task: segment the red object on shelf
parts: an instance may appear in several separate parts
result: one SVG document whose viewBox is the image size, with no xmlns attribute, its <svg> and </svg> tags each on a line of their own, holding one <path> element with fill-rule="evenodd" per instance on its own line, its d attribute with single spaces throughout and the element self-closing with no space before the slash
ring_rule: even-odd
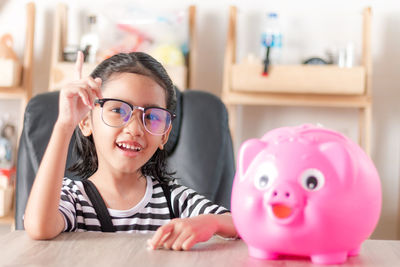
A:
<svg viewBox="0 0 400 267">
<path fill-rule="evenodd" d="M 0 168 L 0 174 L 1 174 L 8 177 L 9 178 L 16 173 L 16 167 L 13 167 L 8 169 L 4 168 Z"/>
</svg>

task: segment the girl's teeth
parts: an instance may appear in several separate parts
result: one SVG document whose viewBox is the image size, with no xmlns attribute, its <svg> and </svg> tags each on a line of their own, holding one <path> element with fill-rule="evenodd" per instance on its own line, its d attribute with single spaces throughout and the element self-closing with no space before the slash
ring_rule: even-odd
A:
<svg viewBox="0 0 400 267">
<path fill-rule="evenodd" d="M 123 144 L 118 144 L 119 147 L 121 147 L 131 150 L 140 151 L 141 149 L 140 147 L 136 147 L 128 145 L 129 144 L 121 143 Z"/>
</svg>

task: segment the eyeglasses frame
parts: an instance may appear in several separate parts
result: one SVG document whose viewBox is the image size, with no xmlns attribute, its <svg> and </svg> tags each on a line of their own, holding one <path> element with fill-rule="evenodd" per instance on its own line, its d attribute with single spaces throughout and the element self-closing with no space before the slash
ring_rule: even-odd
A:
<svg viewBox="0 0 400 267">
<path fill-rule="evenodd" d="M 102 120 L 107 126 L 115 128 L 119 128 L 122 127 L 128 123 L 128 122 L 132 117 L 133 112 L 137 109 L 141 111 L 142 111 L 142 123 L 147 132 L 148 132 L 153 135 L 162 135 L 166 133 L 171 125 L 172 125 L 172 121 L 176 118 L 176 114 L 173 112 L 167 109 L 157 106 L 150 106 L 146 107 L 136 106 L 129 103 L 123 100 L 114 98 L 100 98 L 102 99 L 97 99 L 94 101 L 94 105 L 99 104 L 102 110 L 101 111 L 101 116 Z M 108 101 L 116 101 L 121 102 L 128 105 L 131 109 L 131 112 L 129 118 L 125 123 L 120 126 L 112 126 L 106 123 L 103 118 L 103 108 L 104 104 Z M 152 108 L 155 108 L 163 110 L 167 112 L 171 115 L 171 119 L 170 124 L 167 130 L 164 132 L 160 134 L 155 134 L 149 131 L 145 125 L 144 119 L 145 111 Z"/>
</svg>

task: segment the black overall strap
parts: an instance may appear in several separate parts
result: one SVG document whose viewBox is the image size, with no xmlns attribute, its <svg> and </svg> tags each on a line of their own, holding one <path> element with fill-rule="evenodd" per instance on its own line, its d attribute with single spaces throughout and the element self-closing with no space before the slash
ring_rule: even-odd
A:
<svg viewBox="0 0 400 267">
<path fill-rule="evenodd" d="M 84 180 L 82 181 L 86 193 L 92 203 L 93 207 L 95 210 L 98 218 L 100 222 L 100 225 L 102 232 L 115 232 L 116 230 L 112 222 L 112 220 L 105 203 L 97 189 L 93 183 L 89 180 Z"/>
<path fill-rule="evenodd" d="M 170 218 L 172 219 L 177 218 L 174 213 L 172 208 L 171 199 L 171 192 L 169 187 L 168 184 L 160 183 L 161 186 L 167 201 L 168 206 L 170 214 Z"/>
</svg>

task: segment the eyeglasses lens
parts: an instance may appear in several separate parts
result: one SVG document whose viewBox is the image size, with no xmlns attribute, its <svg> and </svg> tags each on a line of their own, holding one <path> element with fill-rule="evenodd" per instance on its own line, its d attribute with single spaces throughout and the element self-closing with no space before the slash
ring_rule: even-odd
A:
<svg viewBox="0 0 400 267">
<path fill-rule="evenodd" d="M 170 113 L 162 109 L 156 108 L 150 108 L 148 109 L 147 109 L 144 115 L 144 124 L 146 128 L 150 133 L 158 135 L 163 134 L 167 131 L 170 125 L 171 121 L 171 117 Z"/>
<path fill-rule="evenodd" d="M 128 121 L 129 121 L 131 113 L 131 108 L 125 103 L 117 101 L 108 101 L 104 103 L 103 108 L 103 115 L 102 113 L 103 121 L 108 125 L 114 127 L 119 127 L 123 125 Z"/>
<path fill-rule="evenodd" d="M 127 123 L 130 119 L 132 112 L 131 107 L 125 103 L 118 101 L 111 100 L 104 103 L 102 111 L 102 116 L 104 123 L 112 127 L 120 127 Z M 165 133 L 168 129 L 171 123 L 171 115 L 168 111 L 158 108 L 147 108 L 143 116 L 143 120 L 144 126 L 149 133 L 156 135 L 161 135 Z"/>
</svg>

